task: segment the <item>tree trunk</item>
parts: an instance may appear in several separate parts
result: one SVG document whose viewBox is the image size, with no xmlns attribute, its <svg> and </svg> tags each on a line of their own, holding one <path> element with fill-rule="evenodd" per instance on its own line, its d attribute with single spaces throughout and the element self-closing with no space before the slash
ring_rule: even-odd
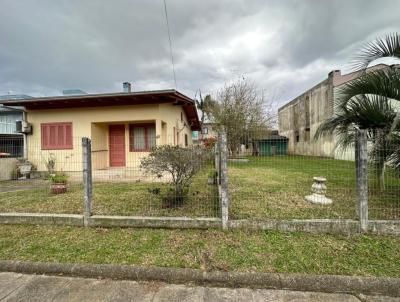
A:
<svg viewBox="0 0 400 302">
<path fill-rule="evenodd" d="M 259 154 L 259 149 L 258 142 L 252 141 L 252 155 L 254 156 L 258 156 Z"/>
</svg>

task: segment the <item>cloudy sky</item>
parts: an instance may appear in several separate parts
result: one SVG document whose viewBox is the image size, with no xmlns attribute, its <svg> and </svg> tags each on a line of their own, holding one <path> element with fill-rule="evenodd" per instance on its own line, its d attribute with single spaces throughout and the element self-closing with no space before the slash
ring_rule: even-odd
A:
<svg viewBox="0 0 400 302">
<path fill-rule="evenodd" d="M 203 94 L 214 91 L 228 82 L 243 77 L 253 82 L 276 102 L 276 106 L 283 104 L 326 77 L 329 71 L 336 69 L 347 69 L 350 57 L 364 42 L 384 34 L 400 30 L 400 0 L 298 0 L 167 0 L 178 90 L 193 98 L 199 88 Z M 63 89 L 78 88 L 93 93 L 121 91 L 123 81 L 131 81 L 135 90 L 163 89 L 176 87 L 173 80 L 163 0 L 39 0 L 0 0 L 0 94 L 23 93 L 35 96 L 60 95 Z"/>
</svg>

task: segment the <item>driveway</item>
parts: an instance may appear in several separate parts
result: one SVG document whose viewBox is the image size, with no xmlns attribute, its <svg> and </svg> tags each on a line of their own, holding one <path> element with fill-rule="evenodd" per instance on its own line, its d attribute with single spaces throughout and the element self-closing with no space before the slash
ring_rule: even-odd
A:
<svg viewBox="0 0 400 302">
<path fill-rule="evenodd" d="M 236 289 L 164 284 L 166 283 L 154 283 L 127 281 L 102 280 L 66 277 L 28 275 L 13 273 L 0 273 L 0 301 L 38 301 L 42 302 L 49 301 L 139 301 L 143 302 L 150 301 L 177 301 L 181 302 L 188 301 L 291 301 L 322 301 L 326 302 L 341 301 L 355 302 L 364 301 L 400 301 L 398 298 L 356 296 L 344 294 L 337 294 L 289 291 L 283 290 L 260 290 L 240 288 Z"/>
</svg>

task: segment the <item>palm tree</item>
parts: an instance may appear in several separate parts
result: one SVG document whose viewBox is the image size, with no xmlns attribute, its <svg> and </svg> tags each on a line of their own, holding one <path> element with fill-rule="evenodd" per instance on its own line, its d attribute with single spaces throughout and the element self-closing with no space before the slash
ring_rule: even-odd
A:
<svg viewBox="0 0 400 302">
<path fill-rule="evenodd" d="M 206 95 L 204 99 L 203 98 L 201 92 L 200 90 L 199 95 L 200 100 L 197 100 L 196 98 L 196 103 L 197 107 L 201 112 L 201 124 L 203 124 L 205 119 L 205 117 L 210 118 L 210 108 L 212 105 L 213 101 L 210 95 Z"/>
<path fill-rule="evenodd" d="M 389 57 L 400 58 L 400 33 L 392 33 L 382 38 L 378 38 L 375 40 L 366 44 L 354 57 L 352 61 L 353 68 L 356 70 L 364 70 L 373 62 L 377 60 L 385 57 Z"/>
<path fill-rule="evenodd" d="M 335 101 L 335 114 L 320 125 L 316 133 L 315 139 L 327 134 L 337 133 L 339 138 L 338 143 L 345 149 L 352 145 L 355 139 L 355 133 L 357 129 L 366 129 L 368 138 L 372 145 L 370 156 L 376 167 L 379 179 L 380 188 L 384 190 L 384 170 L 386 162 L 390 162 L 400 169 L 400 153 L 399 124 L 400 116 L 393 105 L 394 101 L 400 101 L 400 72 L 397 68 L 391 67 L 387 69 L 366 73 L 366 68 L 374 61 L 380 58 L 387 57 L 400 58 L 400 35 L 396 33 L 366 44 L 354 58 L 353 63 L 355 70 L 363 73 L 360 77 L 346 84 L 341 88 Z"/>
</svg>

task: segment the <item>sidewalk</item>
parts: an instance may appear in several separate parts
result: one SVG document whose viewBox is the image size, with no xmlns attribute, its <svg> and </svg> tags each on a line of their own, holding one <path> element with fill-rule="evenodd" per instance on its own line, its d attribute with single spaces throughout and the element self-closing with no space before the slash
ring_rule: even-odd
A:
<svg viewBox="0 0 400 302">
<path fill-rule="evenodd" d="M 355 296 L 344 294 L 335 294 L 308 292 L 302 292 L 282 290 L 256 290 L 241 288 L 237 289 L 176 285 L 162 283 L 126 281 L 102 280 L 80 278 L 28 275 L 13 273 L 0 273 L 0 301 L 38 301 L 42 302 L 49 301 L 139 301 L 172 301 L 239 301 L 310 301 L 322 301 L 326 302 L 341 301 L 355 302 L 364 301 L 400 301 L 399 298 Z"/>
</svg>

